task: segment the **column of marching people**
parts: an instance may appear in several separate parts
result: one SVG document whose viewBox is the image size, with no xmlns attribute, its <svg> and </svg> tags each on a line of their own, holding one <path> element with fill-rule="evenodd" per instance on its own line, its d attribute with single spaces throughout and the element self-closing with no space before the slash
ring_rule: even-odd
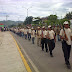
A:
<svg viewBox="0 0 72 72">
<path fill-rule="evenodd" d="M 37 46 L 40 46 L 43 52 L 44 50 L 48 53 L 49 51 L 50 56 L 53 57 L 54 55 L 53 56 L 53 51 L 55 47 L 56 37 L 56 32 L 53 28 L 52 30 L 52 26 L 50 25 L 47 27 L 44 26 L 42 27 L 39 26 L 34 28 L 35 27 L 29 27 L 29 26 L 21 28 L 22 27 L 14 28 L 9 29 L 21 37 L 23 37 L 27 40 L 31 41 L 33 45 L 34 43 L 35 45 L 35 38 L 37 38 Z M 60 30 L 60 35 L 58 29 L 57 31 L 57 35 L 59 42 L 61 39 L 62 45 L 62 49 L 64 54 L 65 62 L 66 65 L 68 69 L 71 69 L 71 66 L 69 61 L 71 48 L 71 44 L 72 36 L 68 21 L 65 21 L 63 24 L 63 26 L 64 28 Z M 44 48 L 45 46 L 45 50 Z"/>
</svg>

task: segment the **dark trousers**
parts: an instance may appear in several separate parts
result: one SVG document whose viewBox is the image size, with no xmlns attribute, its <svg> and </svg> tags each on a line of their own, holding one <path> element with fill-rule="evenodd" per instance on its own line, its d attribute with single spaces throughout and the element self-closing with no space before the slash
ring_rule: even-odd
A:
<svg viewBox="0 0 72 72">
<path fill-rule="evenodd" d="M 25 34 L 25 39 L 27 39 L 27 34 Z"/>
<path fill-rule="evenodd" d="M 28 33 L 28 40 L 31 40 L 31 33 Z"/>
<path fill-rule="evenodd" d="M 45 43 L 46 53 L 48 51 L 47 46 L 47 42 L 46 38 L 43 38 L 42 41 L 42 50 L 44 50 L 44 45 Z"/>
<path fill-rule="evenodd" d="M 24 37 L 24 33 L 22 31 L 21 33 L 21 37 Z"/>
<path fill-rule="evenodd" d="M 58 41 L 61 41 L 60 36 L 61 35 L 57 35 Z"/>
<path fill-rule="evenodd" d="M 21 36 L 21 31 L 20 33 L 20 38 Z"/>
<path fill-rule="evenodd" d="M 32 37 L 32 44 L 34 44 L 35 37 Z"/>
<path fill-rule="evenodd" d="M 20 33 L 18 31 L 17 35 L 19 36 Z"/>
<path fill-rule="evenodd" d="M 62 45 L 62 49 L 63 51 L 66 64 L 70 63 L 69 62 L 70 54 L 71 49 L 71 45 L 68 45 L 65 40 L 64 42 L 63 40 Z"/>
<path fill-rule="evenodd" d="M 53 38 L 52 40 L 48 40 L 48 44 L 50 53 L 50 55 L 52 55 L 52 51 L 55 47 L 55 43 Z"/>
</svg>

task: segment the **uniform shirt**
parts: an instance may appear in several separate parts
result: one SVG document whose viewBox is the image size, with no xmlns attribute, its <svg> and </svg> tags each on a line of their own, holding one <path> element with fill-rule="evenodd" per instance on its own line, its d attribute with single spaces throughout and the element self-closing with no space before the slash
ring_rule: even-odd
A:
<svg viewBox="0 0 72 72">
<path fill-rule="evenodd" d="M 28 29 L 28 33 L 31 33 L 31 29 Z"/>
<path fill-rule="evenodd" d="M 24 28 L 23 29 L 22 27 L 21 32 L 24 32 Z"/>
<path fill-rule="evenodd" d="M 16 29 L 13 30 L 16 32 Z"/>
<path fill-rule="evenodd" d="M 41 32 L 43 31 L 39 30 L 39 35 L 41 35 Z"/>
<path fill-rule="evenodd" d="M 46 38 L 47 32 L 45 29 L 43 32 L 42 30 L 43 34 L 43 38 Z"/>
<path fill-rule="evenodd" d="M 22 28 L 21 27 L 20 32 L 22 32 Z"/>
<path fill-rule="evenodd" d="M 38 30 L 38 35 L 36 36 L 40 38 L 41 36 L 42 31 L 40 30 Z"/>
<path fill-rule="evenodd" d="M 27 29 L 25 29 L 24 32 L 24 34 L 27 34 Z"/>
<path fill-rule="evenodd" d="M 32 30 L 31 35 L 31 37 L 35 37 L 35 30 Z"/>
<path fill-rule="evenodd" d="M 49 33 L 49 37 L 50 39 L 54 39 L 55 32 L 52 30 L 48 30 L 47 32 Z"/>
<path fill-rule="evenodd" d="M 59 35 L 64 37 L 64 31 L 65 30 L 66 35 L 68 39 L 69 40 L 65 42 L 69 45 L 71 45 L 71 38 L 72 34 L 71 33 L 71 29 L 70 28 L 66 29 L 65 27 L 63 31 L 63 29 L 61 29 L 60 33 L 61 34 Z"/>
<path fill-rule="evenodd" d="M 26 29 L 26 30 L 28 34 L 28 29 Z"/>
<path fill-rule="evenodd" d="M 18 31 L 18 29 L 16 29 L 16 34 Z"/>
<path fill-rule="evenodd" d="M 56 31 L 57 35 L 61 34 L 60 33 L 60 28 L 57 28 Z"/>
</svg>

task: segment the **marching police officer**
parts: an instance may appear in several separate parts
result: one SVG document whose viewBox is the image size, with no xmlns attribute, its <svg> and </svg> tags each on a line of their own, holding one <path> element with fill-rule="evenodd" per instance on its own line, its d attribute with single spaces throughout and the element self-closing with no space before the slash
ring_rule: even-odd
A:
<svg viewBox="0 0 72 72">
<path fill-rule="evenodd" d="M 53 57 L 53 55 L 52 51 L 55 47 L 55 40 L 56 42 L 55 37 L 55 32 L 52 30 L 50 24 L 48 27 L 47 35 L 48 43 L 50 54 L 51 57 Z"/>
<path fill-rule="evenodd" d="M 45 26 L 42 27 L 42 32 L 41 36 L 42 40 L 41 38 L 42 42 L 42 51 L 44 51 L 44 45 L 45 43 L 46 52 L 48 52 L 47 45 L 46 37 L 47 33 L 46 29 L 45 31 Z"/>
<path fill-rule="evenodd" d="M 36 43 L 34 42 L 35 38 L 35 31 L 33 27 L 31 28 L 32 30 L 31 31 L 32 43 L 32 44 Z"/>
<path fill-rule="evenodd" d="M 72 41 L 71 29 L 70 30 L 68 21 L 66 21 L 63 23 L 64 27 L 65 28 L 61 29 L 60 33 L 60 37 L 62 41 L 62 49 L 64 54 L 65 62 L 66 65 L 69 70 L 71 68 L 69 60 L 70 56 L 71 48 L 71 39 Z"/>
<path fill-rule="evenodd" d="M 32 28 L 28 27 L 28 39 L 30 42 L 31 38 L 31 29 Z"/>
<path fill-rule="evenodd" d="M 40 46 L 41 46 L 41 32 L 42 32 L 40 28 L 41 27 L 37 27 L 37 45 Z"/>
<path fill-rule="evenodd" d="M 27 39 L 27 28 L 25 27 L 24 31 L 25 39 Z"/>
</svg>

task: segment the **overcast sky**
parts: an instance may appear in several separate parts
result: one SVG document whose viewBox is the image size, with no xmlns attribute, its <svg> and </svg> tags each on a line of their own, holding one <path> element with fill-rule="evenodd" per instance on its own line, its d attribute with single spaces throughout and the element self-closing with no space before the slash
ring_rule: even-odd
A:
<svg viewBox="0 0 72 72">
<path fill-rule="evenodd" d="M 28 16 L 38 17 L 42 17 L 49 16 L 51 14 L 56 14 L 58 17 L 59 18 L 63 17 L 62 18 L 66 15 L 65 14 L 72 11 L 72 1 L 70 0 L 48 0 L 50 1 L 46 0 L 0 0 L 0 22 L 2 20 L 6 20 L 6 15 L 8 15 L 8 16 L 7 20 L 11 20 L 18 21 L 19 20 L 24 21 L 27 16 L 27 8 L 28 10 Z"/>
</svg>

